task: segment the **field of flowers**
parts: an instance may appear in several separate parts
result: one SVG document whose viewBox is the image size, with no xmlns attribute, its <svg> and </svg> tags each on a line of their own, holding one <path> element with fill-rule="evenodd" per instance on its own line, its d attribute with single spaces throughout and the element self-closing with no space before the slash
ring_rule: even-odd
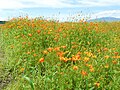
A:
<svg viewBox="0 0 120 90">
<path fill-rule="evenodd" d="M 41 18 L 37 18 L 30 20 L 27 18 L 23 18 L 19 18 L 13 19 L 0 27 L 1 31 L 1 37 L 0 35 L 1 43 L 1 48 L 4 52 L 4 57 L 5 59 L 2 66 L 3 70 L 7 73 L 7 72 L 11 75 L 12 79 L 5 89 L 6 90 L 118 90 L 120 87 L 120 30 L 120 22 L 83 22 L 82 20 L 79 22 L 68 22 L 48 21 Z"/>
</svg>

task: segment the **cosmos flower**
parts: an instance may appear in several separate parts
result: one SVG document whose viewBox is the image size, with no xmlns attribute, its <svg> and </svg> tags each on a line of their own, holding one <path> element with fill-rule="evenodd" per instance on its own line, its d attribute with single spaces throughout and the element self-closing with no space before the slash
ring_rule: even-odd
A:
<svg viewBox="0 0 120 90">
<path fill-rule="evenodd" d="M 44 62 L 44 58 L 40 58 L 39 61 L 40 63 Z"/>
</svg>

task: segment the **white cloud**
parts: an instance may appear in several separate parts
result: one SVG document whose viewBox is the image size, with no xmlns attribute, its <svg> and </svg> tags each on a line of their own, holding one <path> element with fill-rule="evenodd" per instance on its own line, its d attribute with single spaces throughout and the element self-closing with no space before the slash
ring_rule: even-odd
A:
<svg viewBox="0 0 120 90">
<path fill-rule="evenodd" d="M 120 0 L 0 0 L 0 19 L 4 19 L 5 18 L 6 15 L 6 17 L 11 15 L 12 14 L 13 14 L 15 17 L 17 13 L 20 13 L 20 15 L 22 14 L 26 14 L 27 12 L 20 11 L 20 9 L 27 8 L 42 7 L 60 8 L 69 7 L 95 7 L 95 8 L 99 6 L 120 6 Z M 120 19 L 120 10 L 108 10 L 110 11 L 105 11 L 96 13 L 92 15 L 91 14 L 91 18 L 99 17 L 110 16 L 115 17 L 119 17 Z M 62 16 L 60 17 L 62 17 L 66 16 L 64 15 Z M 31 12 L 32 13 L 35 11 Z M 10 12 L 11 14 L 9 14 Z M 3 17 L 4 17 L 4 18 L 1 18 Z"/>
<path fill-rule="evenodd" d="M 0 9 L 14 9 L 23 8 L 38 7 L 52 7 L 56 8 L 69 7 L 87 7 L 102 6 L 107 6 L 116 5 L 120 5 L 120 0 L 0 0 Z"/>
<path fill-rule="evenodd" d="M 21 8 L 19 7 L 23 8 L 24 6 L 24 5 L 17 1 L 13 0 L 9 1 L 10 0 L 3 0 L 1 1 L 0 2 L 0 9 L 12 9 Z"/>
<path fill-rule="evenodd" d="M 74 5 L 65 3 L 62 1 L 66 1 L 64 0 L 1 0 L 3 1 L 0 0 L 0 9 L 15 9 L 26 8 L 41 7 L 52 7 L 56 8 L 67 7 L 71 7 Z"/>
<path fill-rule="evenodd" d="M 111 6 L 120 5 L 120 0 L 76 0 L 79 2 L 79 6 L 81 4 L 83 6 L 93 7 L 96 6 Z"/>
<path fill-rule="evenodd" d="M 104 11 L 96 13 L 91 15 L 91 19 L 99 18 L 104 17 L 113 17 L 120 18 L 120 10 L 107 10 L 109 11 Z"/>
</svg>

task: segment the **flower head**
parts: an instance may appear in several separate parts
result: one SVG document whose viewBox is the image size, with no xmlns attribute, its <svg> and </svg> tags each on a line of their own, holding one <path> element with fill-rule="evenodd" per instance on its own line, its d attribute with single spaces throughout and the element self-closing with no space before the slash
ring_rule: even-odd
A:
<svg viewBox="0 0 120 90">
<path fill-rule="evenodd" d="M 82 70 L 81 72 L 82 76 L 87 76 L 88 75 L 86 71 Z"/>
<path fill-rule="evenodd" d="M 25 68 L 21 68 L 20 71 L 20 72 L 24 72 Z"/>
<path fill-rule="evenodd" d="M 29 33 L 28 36 L 31 37 L 32 37 L 32 34 Z"/>
<path fill-rule="evenodd" d="M 44 58 L 40 58 L 39 61 L 40 63 L 44 62 Z"/>
<path fill-rule="evenodd" d="M 97 81 L 95 84 L 96 87 L 99 87 L 100 85 L 99 81 L 98 83 Z"/>
<path fill-rule="evenodd" d="M 41 31 L 39 30 L 37 30 L 37 32 L 39 35 Z"/>
<path fill-rule="evenodd" d="M 78 66 L 73 66 L 73 70 L 78 70 Z"/>
</svg>

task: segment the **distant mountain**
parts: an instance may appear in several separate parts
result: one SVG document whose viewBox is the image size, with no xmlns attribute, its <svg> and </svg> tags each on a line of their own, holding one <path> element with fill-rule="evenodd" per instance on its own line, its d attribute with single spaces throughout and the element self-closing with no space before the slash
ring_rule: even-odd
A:
<svg viewBox="0 0 120 90">
<path fill-rule="evenodd" d="M 120 21 L 120 18 L 108 17 L 101 17 L 103 18 L 98 18 L 89 20 L 89 22 L 92 21 L 104 21 L 109 22 L 116 21 Z"/>
</svg>

